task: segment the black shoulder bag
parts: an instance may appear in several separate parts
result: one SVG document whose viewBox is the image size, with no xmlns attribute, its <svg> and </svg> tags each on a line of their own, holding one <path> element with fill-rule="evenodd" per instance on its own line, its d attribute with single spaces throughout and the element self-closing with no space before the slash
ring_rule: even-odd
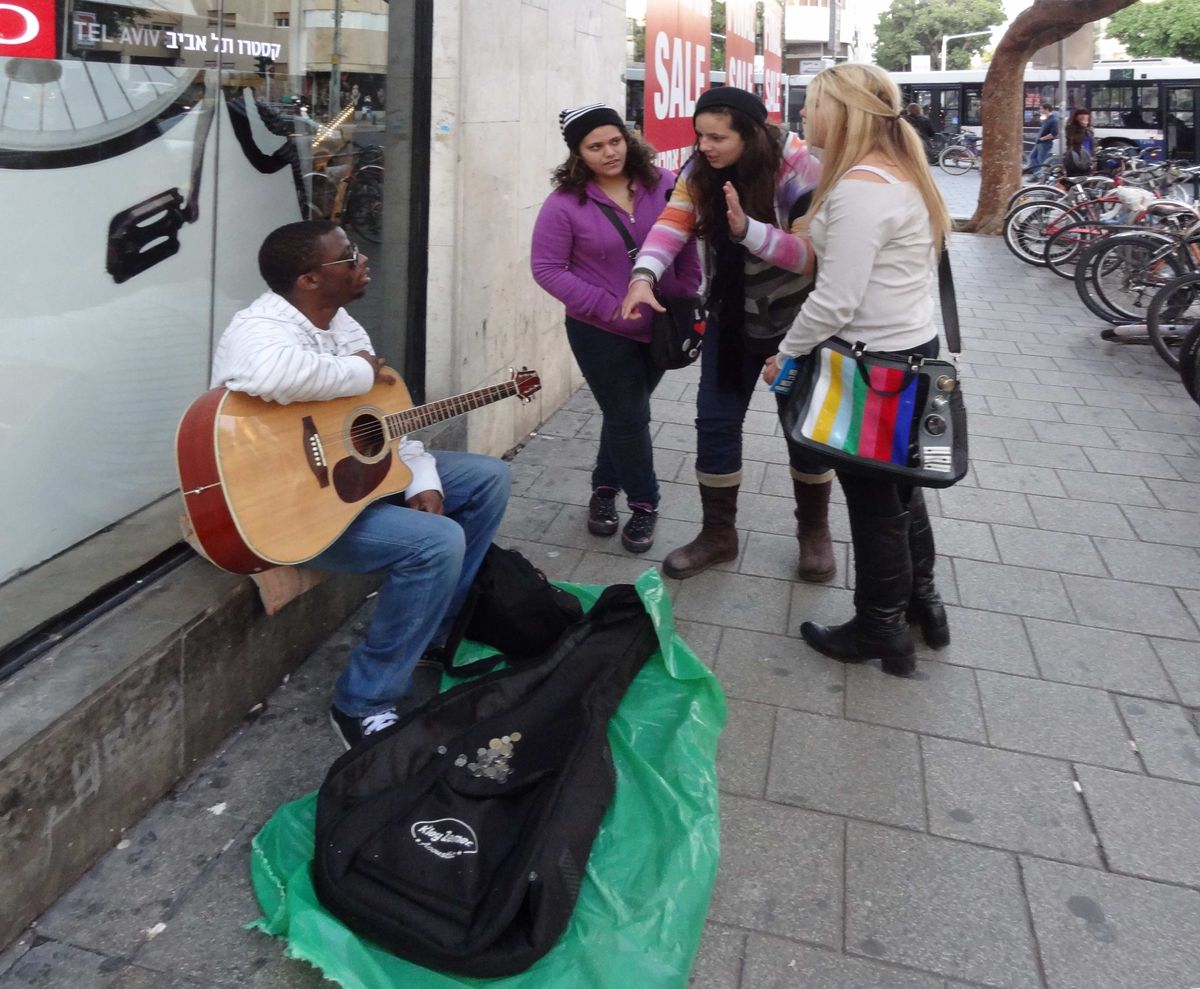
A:
<svg viewBox="0 0 1200 989">
<path fill-rule="evenodd" d="M 706 325 L 697 297 L 665 297 L 655 290 L 655 298 L 667 311 L 663 313 L 653 312 L 650 346 L 651 359 L 657 367 L 667 370 L 682 368 L 694 362 L 700 354 Z M 600 203 L 595 203 L 623 237 L 631 263 L 636 259 L 639 249 L 628 230 L 610 207 Z"/>
</svg>

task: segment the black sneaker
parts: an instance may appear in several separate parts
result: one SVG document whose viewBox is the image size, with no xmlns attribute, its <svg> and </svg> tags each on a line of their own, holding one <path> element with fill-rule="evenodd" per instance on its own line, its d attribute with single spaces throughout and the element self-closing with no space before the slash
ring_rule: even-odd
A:
<svg viewBox="0 0 1200 989">
<path fill-rule="evenodd" d="M 629 551 L 635 553 L 645 552 L 652 547 L 657 518 L 657 512 L 634 508 L 631 516 L 624 528 L 621 539 L 623 546 Z"/>
<path fill-rule="evenodd" d="M 358 744 L 365 738 L 395 724 L 399 719 L 397 711 L 393 708 L 360 718 L 353 717 L 344 713 L 334 705 L 330 707 L 330 720 L 336 735 L 347 750 Z"/>
<path fill-rule="evenodd" d="M 596 490 L 589 501 L 587 527 L 590 533 L 601 536 L 610 536 L 617 532 L 619 521 L 615 502 L 616 492 L 609 489 L 602 488 Z"/>
</svg>

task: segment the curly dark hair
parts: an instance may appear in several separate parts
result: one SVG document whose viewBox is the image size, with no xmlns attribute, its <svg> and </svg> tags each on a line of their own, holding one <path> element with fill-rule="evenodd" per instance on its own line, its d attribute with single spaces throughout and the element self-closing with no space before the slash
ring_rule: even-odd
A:
<svg viewBox="0 0 1200 989">
<path fill-rule="evenodd" d="M 290 293 L 297 279 L 320 263 L 322 256 L 320 241 L 326 234 L 338 229 L 337 224 L 327 220 L 309 220 L 291 223 L 278 228 L 267 236 L 260 248 L 258 258 L 260 274 L 272 291 L 285 296 Z"/>
<path fill-rule="evenodd" d="M 742 137 L 745 145 L 742 155 L 731 169 L 715 170 L 699 151 L 699 136 L 694 144 L 691 169 L 687 177 L 688 189 L 697 214 L 696 235 L 701 238 L 709 238 L 726 230 L 727 226 L 725 198 L 722 189 L 724 182 L 731 181 L 738 192 L 743 210 L 749 216 L 772 225 L 776 223 L 775 190 L 782 159 L 783 138 L 780 130 L 772 124 L 760 125 L 747 115 L 732 107 L 719 107 L 704 112 L 727 117 L 730 127 Z"/>
<path fill-rule="evenodd" d="M 627 145 L 625 165 L 623 173 L 629 181 L 629 188 L 632 194 L 635 182 L 650 190 L 657 189 L 661 176 L 654 163 L 654 148 L 630 133 L 623 127 L 618 127 Z M 591 169 L 575 151 L 571 151 L 567 158 L 551 175 L 554 188 L 573 193 L 582 204 L 587 199 L 586 186 L 593 177 Z"/>
</svg>

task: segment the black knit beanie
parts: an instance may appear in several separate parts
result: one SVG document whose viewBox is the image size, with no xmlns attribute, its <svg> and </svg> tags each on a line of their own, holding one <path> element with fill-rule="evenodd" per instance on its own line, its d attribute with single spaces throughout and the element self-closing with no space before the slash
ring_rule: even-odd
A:
<svg viewBox="0 0 1200 989">
<path fill-rule="evenodd" d="M 721 86 L 708 89 L 697 99 L 693 117 L 701 113 L 718 109 L 736 109 L 761 126 L 765 126 L 767 119 L 767 110 L 765 104 L 751 92 L 731 86 Z"/>
<path fill-rule="evenodd" d="M 559 124 L 565 141 L 572 152 L 576 151 L 583 139 L 595 128 L 607 125 L 617 126 L 624 134 L 625 128 L 624 121 L 617 111 L 601 103 L 597 103 L 577 108 L 562 110 L 559 115 Z"/>
</svg>

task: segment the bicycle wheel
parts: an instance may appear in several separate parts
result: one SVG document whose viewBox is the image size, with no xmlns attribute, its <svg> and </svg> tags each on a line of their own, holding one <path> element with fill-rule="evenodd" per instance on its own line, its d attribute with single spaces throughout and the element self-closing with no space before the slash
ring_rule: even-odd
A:
<svg viewBox="0 0 1200 989">
<path fill-rule="evenodd" d="M 1091 264 L 1085 265 L 1082 257 L 1076 267 L 1076 287 L 1080 287 L 1081 274 L 1087 283 L 1080 294 L 1088 309 L 1112 323 L 1140 322 L 1146 319 L 1149 306 L 1154 294 L 1169 281 L 1183 273 L 1183 265 L 1176 253 L 1176 241 L 1144 235 L 1112 236 L 1093 246 L 1087 253 L 1093 255 Z"/>
<path fill-rule="evenodd" d="M 953 145 L 944 149 L 939 156 L 939 165 L 947 174 L 956 175 L 964 174 L 971 169 L 976 156 L 963 146 Z"/>
<path fill-rule="evenodd" d="M 328 176 L 321 172 L 307 173 L 303 178 L 303 185 L 306 199 L 305 218 L 311 220 L 331 218 L 331 214 L 337 198 L 337 184 Z"/>
<path fill-rule="evenodd" d="M 1180 363 L 1180 374 L 1185 388 L 1194 401 L 1200 404 L 1200 323 L 1196 323 L 1188 333 L 1181 346 L 1179 355 Z"/>
<path fill-rule="evenodd" d="M 1118 228 L 1098 223 L 1092 220 L 1080 220 L 1066 225 L 1055 231 L 1047 241 L 1044 253 L 1044 260 L 1047 267 L 1056 274 L 1067 279 L 1073 279 L 1076 262 L 1087 247 L 1116 232 Z"/>
<path fill-rule="evenodd" d="M 1150 340 L 1155 349 L 1167 364 L 1176 370 L 1180 369 L 1180 349 L 1184 338 L 1200 318 L 1200 272 L 1189 272 L 1167 283 L 1152 297 L 1147 314 L 1147 328 Z"/>
<path fill-rule="evenodd" d="M 1036 200 L 1041 201 L 1053 201 L 1062 199 L 1064 192 L 1058 186 L 1047 184 L 1031 184 L 1021 188 L 1010 197 L 1005 209 L 1006 215 L 1025 203 Z"/>
<path fill-rule="evenodd" d="M 1010 213 L 1005 221 L 1003 233 L 1005 244 L 1014 255 L 1029 265 L 1045 266 L 1044 255 L 1047 241 L 1053 230 L 1047 230 L 1054 222 L 1070 211 L 1059 202 L 1055 201 L 1035 201 L 1019 207 Z"/>
<path fill-rule="evenodd" d="M 373 243 L 380 243 L 382 239 L 382 225 L 383 203 L 382 188 L 372 183 L 359 184 L 352 189 L 346 213 L 347 219 L 361 237 Z"/>
</svg>

